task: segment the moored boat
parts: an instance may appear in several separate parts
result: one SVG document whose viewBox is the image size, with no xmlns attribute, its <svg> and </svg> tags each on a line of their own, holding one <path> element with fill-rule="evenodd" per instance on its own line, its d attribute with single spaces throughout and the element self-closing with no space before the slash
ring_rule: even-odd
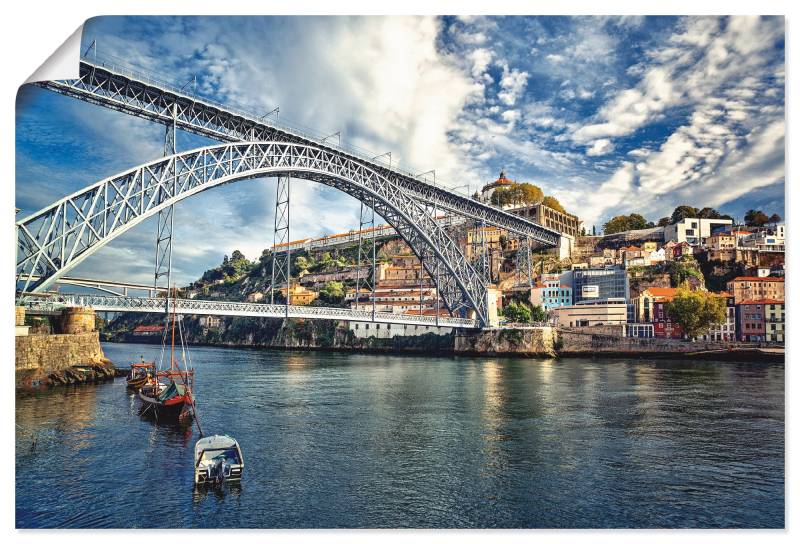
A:
<svg viewBox="0 0 800 544">
<path fill-rule="evenodd" d="M 213 435 L 196 441 L 194 454 L 195 476 L 195 484 L 221 484 L 226 481 L 236 481 L 241 480 L 244 467 L 244 461 L 240 446 L 234 438 L 226 435 Z"/>
<path fill-rule="evenodd" d="M 155 376 L 155 363 L 151 362 L 145 362 L 142 356 L 141 362 L 137 363 L 131 363 L 130 368 L 130 372 L 126 380 L 126 386 L 137 391 Z"/>
<path fill-rule="evenodd" d="M 154 416 L 157 420 L 164 419 L 173 419 L 184 420 L 192 416 L 194 412 L 194 399 L 192 394 L 194 374 L 194 370 L 189 368 L 187 362 L 187 352 L 182 327 L 179 323 L 179 318 L 176 314 L 177 292 L 173 296 L 172 313 L 167 315 L 171 322 L 171 343 L 169 353 L 169 365 L 167 369 L 158 370 L 141 385 L 138 395 L 142 405 L 141 414 Z M 178 364 L 175 354 L 176 329 L 180 340 L 183 364 L 183 368 Z M 159 368 L 163 368 L 164 356 L 166 345 L 166 333 L 165 335 Z"/>
</svg>

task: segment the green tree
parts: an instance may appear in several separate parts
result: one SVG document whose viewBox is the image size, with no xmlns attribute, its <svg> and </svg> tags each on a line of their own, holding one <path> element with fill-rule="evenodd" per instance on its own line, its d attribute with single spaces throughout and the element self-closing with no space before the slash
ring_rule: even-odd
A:
<svg viewBox="0 0 800 544">
<path fill-rule="evenodd" d="M 718 219 L 722 217 L 720 213 L 716 210 L 712 208 L 708 207 L 704 207 L 698 211 L 697 218 L 714 219 Z"/>
<path fill-rule="evenodd" d="M 760 210 L 751 209 L 747 211 L 744 217 L 746 226 L 755 227 L 760 227 L 764 225 L 769 222 L 769 217 L 765 213 Z"/>
<path fill-rule="evenodd" d="M 637 230 L 647 228 L 647 222 L 645 218 L 639 214 L 633 213 L 629 215 L 619 215 L 614 217 L 604 224 L 604 234 L 610 234 L 632 230 Z"/>
<path fill-rule="evenodd" d="M 507 318 L 509 322 L 518 323 L 530 323 L 532 319 L 532 313 L 530 307 L 524 303 L 512 300 L 503 310 L 503 315 Z"/>
<path fill-rule="evenodd" d="M 528 183 L 520 184 L 521 195 L 521 199 L 523 203 L 528 204 L 533 204 L 542 201 L 544 197 L 543 191 L 538 186 Z"/>
<path fill-rule="evenodd" d="M 705 279 L 698 263 L 694 257 L 688 255 L 684 255 L 672 261 L 667 265 L 667 271 L 669 274 L 672 287 L 683 287 L 690 278 L 695 278 L 699 281 L 701 285 L 705 285 Z"/>
<path fill-rule="evenodd" d="M 344 286 L 342 282 L 334 281 L 328 281 L 320 291 L 320 297 L 323 301 L 335 304 L 339 304 L 343 301 L 345 293 L 344 290 Z"/>
<path fill-rule="evenodd" d="M 658 227 L 662 227 L 666 226 L 670 224 L 670 217 L 663 217 L 658 221 L 657 225 Z"/>
<path fill-rule="evenodd" d="M 680 288 L 676 295 L 666 305 L 666 311 L 672 320 L 680 325 L 684 332 L 685 336 L 692 339 L 708 331 L 711 326 L 723 324 L 726 320 L 726 303 L 724 297 L 711 293 L 699 291 L 691 291 Z"/>
<path fill-rule="evenodd" d="M 676 207 L 671 216 L 670 220 L 670 224 L 677 223 L 687 218 L 694 218 L 698 217 L 698 210 L 691 206 L 685 205 L 681 205 Z"/>
<path fill-rule="evenodd" d="M 531 321 L 540 323 L 546 321 L 546 313 L 541 305 L 533 305 L 531 308 Z"/>
<path fill-rule="evenodd" d="M 304 271 L 308 269 L 310 264 L 308 258 L 302 255 L 295 258 L 295 265 L 298 271 Z"/>
<path fill-rule="evenodd" d="M 780 222 L 782 218 L 781 217 L 781 216 L 776 213 L 773 213 L 769 218 L 769 223 L 774 224 L 776 224 Z"/>
<path fill-rule="evenodd" d="M 544 205 L 556 210 L 562 213 L 567 213 L 561 204 L 555 197 L 551 196 L 545 196 L 542 202 Z"/>
</svg>

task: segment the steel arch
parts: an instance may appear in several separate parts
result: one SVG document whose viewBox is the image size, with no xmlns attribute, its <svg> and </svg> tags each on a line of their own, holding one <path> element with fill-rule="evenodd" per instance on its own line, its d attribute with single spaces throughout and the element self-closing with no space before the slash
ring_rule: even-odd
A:
<svg viewBox="0 0 800 544">
<path fill-rule="evenodd" d="M 363 202 L 373 199 L 375 211 L 391 224 L 421 260 L 433 278 L 435 261 L 442 262 L 446 273 L 439 273 L 439 290 L 448 309 L 456 315 L 467 309 L 474 310 L 481 325 L 488 323 L 486 286 L 451 238 L 435 221 L 423 202 L 378 172 L 333 150 L 288 142 L 241 142 L 206 147 L 162 158 L 105 179 L 68 196 L 17 222 L 17 278 L 24 283 L 23 292 L 39 292 L 111 240 L 163 209 L 196 193 L 230 182 L 257 177 L 285 175 L 311 180 L 342 190 Z"/>
<path fill-rule="evenodd" d="M 424 201 L 440 210 L 496 226 L 520 236 L 529 237 L 541 246 L 554 247 L 558 245 L 560 236 L 558 232 L 511 213 L 475 200 L 418 178 L 412 173 L 376 160 L 363 152 L 326 142 L 303 130 L 202 98 L 188 94 L 185 90 L 173 88 L 168 84 L 127 68 L 97 60 L 81 59 L 79 67 L 79 78 L 74 80 L 36 82 L 37 86 L 90 103 L 162 124 L 175 124 L 177 128 L 223 142 L 262 141 L 282 141 L 318 147 L 373 170 L 419 201 Z"/>
</svg>

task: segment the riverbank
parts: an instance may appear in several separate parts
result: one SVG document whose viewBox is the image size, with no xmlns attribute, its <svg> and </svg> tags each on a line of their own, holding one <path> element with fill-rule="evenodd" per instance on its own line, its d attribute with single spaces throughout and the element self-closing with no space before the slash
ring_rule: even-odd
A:
<svg viewBox="0 0 800 544">
<path fill-rule="evenodd" d="M 255 349 L 284 351 L 388 354 L 405 355 L 456 356 L 550 358 L 576 357 L 580 358 L 617 357 L 659 359 L 685 359 L 731 361 L 760 360 L 767 362 L 783 362 L 786 356 L 783 349 L 714 342 L 696 342 L 659 338 L 627 338 L 606 329 L 593 331 L 555 329 L 550 327 L 488 329 L 479 331 L 460 331 L 444 335 L 429 334 L 420 336 L 358 339 L 350 338 L 348 342 L 314 342 L 314 336 L 306 337 L 302 343 L 286 334 L 258 341 L 256 336 L 248 337 L 249 342 L 203 341 L 189 343 L 194 346 Z M 158 343 L 153 341 L 134 342 L 143 345 Z M 110 339 L 114 343 L 131 343 Z"/>
</svg>

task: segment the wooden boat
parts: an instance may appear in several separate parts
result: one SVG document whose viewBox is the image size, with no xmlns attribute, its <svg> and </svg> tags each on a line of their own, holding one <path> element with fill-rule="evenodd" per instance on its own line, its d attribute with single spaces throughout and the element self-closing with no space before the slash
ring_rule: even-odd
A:
<svg viewBox="0 0 800 544">
<path fill-rule="evenodd" d="M 227 481 L 236 481 L 241 480 L 244 467 L 244 461 L 240 446 L 234 438 L 226 435 L 216 435 L 202 438 L 196 442 L 194 453 L 195 475 L 194 481 L 196 485 L 209 484 L 221 484 Z"/>
<path fill-rule="evenodd" d="M 140 388 L 138 395 L 142 405 L 141 415 L 151 415 L 158 420 L 184 420 L 192 416 L 194 411 L 194 399 L 192 394 L 194 374 L 194 370 L 187 366 L 186 347 L 183 335 L 182 326 L 178 325 L 178 317 L 175 311 L 178 292 L 174 291 L 171 319 L 171 344 L 169 354 L 170 360 L 168 369 L 156 371 L 154 376 L 147 380 Z M 175 356 L 176 327 L 179 334 L 184 367 L 180 368 Z M 164 350 L 162 348 L 162 364 Z"/>
<path fill-rule="evenodd" d="M 131 363 L 131 369 L 126 381 L 126 386 L 137 391 L 155 376 L 155 362 L 145 362 L 142 357 L 141 363 Z"/>
</svg>

